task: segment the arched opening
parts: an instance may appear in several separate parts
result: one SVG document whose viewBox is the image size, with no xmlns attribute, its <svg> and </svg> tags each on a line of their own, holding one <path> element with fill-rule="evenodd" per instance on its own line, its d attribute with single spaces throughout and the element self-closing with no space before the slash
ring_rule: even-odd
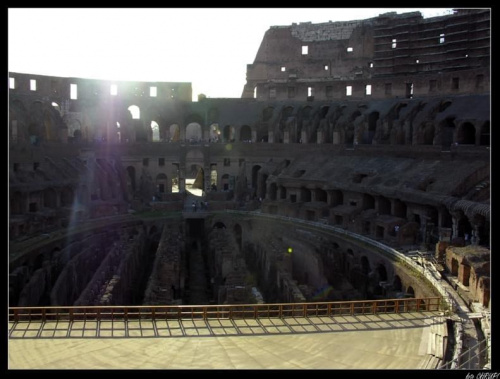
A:
<svg viewBox="0 0 500 379">
<path fill-rule="evenodd" d="M 343 205 L 344 200 L 343 197 L 343 192 L 340 190 L 333 190 L 331 193 L 331 204 L 329 205 L 334 206 Z"/>
<path fill-rule="evenodd" d="M 480 145 L 485 146 L 490 146 L 490 121 L 486 121 L 481 128 L 480 141 Z"/>
<path fill-rule="evenodd" d="M 322 106 L 320 110 L 320 119 L 321 119 L 325 118 L 328 113 L 329 109 L 329 106 Z"/>
<path fill-rule="evenodd" d="M 240 141 L 243 142 L 251 142 L 252 140 L 252 135 L 250 126 L 246 125 L 243 125 L 240 130 Z"/>
<path fill-rule="evenodd" d="M 476 132 L 475 128 L 473 124 L 469 122 L 464 122 L 460 127 L 458 131 L 457 138 L 457 143 L 462 144 L 476 145 L 475 144 L 475 140 Z"/>
<path fill-rule="evenodd" d="M 381 215 L 387 215 L 391 214 L 391 204 L 390 200 L 382 196 L 381 195 L 378 199 L 378 213 Z"/>
<path fill-rule="evenodd" d="M 425 125 L 423 132 L 423 144 L 426 145 L 433 145 L 435 133 L 435 129 L 434 124 L 430 123 L 429 123 Z"/>
<path fill-rule="evenodd" d="M 233 126 L 227 125 L 226 125 L 223 130 L 223 142 L 234 142 L 234 140 L 235 130 Z"/>
<path fill-rule="evenodd" d="M 267 191 L 266 184 L 268 177 L 268 175 L 266 174 L 260 174 L 259 176 L 257 188 L 257 195 L 258 197 L 263 199 L 266 198 L 266 193 Z"/>
<path fill-rule="evenodd" d="M 217 170 L 216 165 L 212 165 L 211 167 L 210 176 L 210 187 L 212 191 L 217 191 Z"/>
<path fill-rule="evenodd" d="M 361 117 L 361 112 L 358 110 L 357 110 L 353 112 L 350 118 L 350 122 L 354 122 L 360 115 Z"/>
<path fill-rule="evenodd" d="M 55 190 L 51 188 L 48 188 L 43 191 L 44 195 L 44 207 L 49 208 L 56 208 L 57 206 L 57 195 Z"/>
<path fill-rule="evenodd" d="M 224 191 L 228 191 L 229 189 L 229 174 L 224 174 L 221 178 L 221 182 L 222 190 Z"/>
<path fill-rule="evenodd" d="M 467 217 L 463 217 L 459 220 L 458 225 L 458 237 L 466 237 L 466 234 L 469 238 L 469 241 L 471 235 L 472 227 Z"/>
<path fill-rule="evenodd" d="M 458 276 L 458 272 L 459 266 L 458 260 L 456 258 L 452 258 L 451 263 L 451 275 L 456 276 Z"/>
<path fill-rule="evenodd" d="M 237 223 L 234 227 L 234 232 L 236 241 L 238 246 L 241 252 L 242 246 L 242 227 L 238 224 Z"/>
<path fill-rule="evenodd" d="M 193 123 L 189 123 L 186 127 L 186 140 L 192 142 L 201 142 L 202 140 L 202 129 L 201 125 L 195 122 L 191 122 Z"/>
<path fill-rule="evenodd" d="M 452 217 L 450 213 L 447 209 L 443 209 L 441 213 L 441 222 L 440 226 L 443 228 L 452 228 Z"/>
<path fill-rule="evenodd" d="M 311 202 L 312 195 L 311 194 L 311 190 L 303 187 L 300 190 L 300 201 L 305 202 Z"/>
<path fill-rule="evenodd" d="M 367 194 L 363 194 L 362 205 L 362 209 L 365 210 L 371 209 L 375 209 L 375 198 L 371 195 Z"/>
<path fill-rule="evenodd" d="M 442 141 L 442 145 L 443 147 L 447 147 L 451 146 L 454 141 L 454 135 L 455 127 L 454 118 L 447 118 L 442 122 L 441 127 Z"/>
<path fill-rule="evenodd" d="M 226 229 L 226 225 L 222 222 L 219 221 L 214 224 L 212 229 Z"/>
<path fill-rule="evenodd" d="M 286 187 L 283 186 L 279 186 L 279 197 L 281 200 L 285 200 L 287 197 L 287 192 Z"/>
<path fill-rule="evenodd" d="M 210 141 L 213 142 L 219 142 L 221 138 L 220 136 L 221 134 L 220 128 L 218 123 L 215 123 L 211 124 L 209 129 L 210 131 Z"/>
<path fill-rule="evenodd" d="M 167 192 L 168 179 L 166 174 L 162 173 L 161 173 L 157 175 L 156 180 L 156 185 L 157 193 L 161 199 L 158 200 L 162 200 L 162 196 Z"/>
<path fill-rule="evenodd" d="M 277 200 L 277 184 L 275 183 L 271 183 L 269 187 L 269 199 L 273 201 Z"/>
<path fill-rule="evenodd" d="M 269 121 L 272 117 L 274 112 L 274 108 L 272 107 L 268 107 L 263 110 L 262 121 L 265 122 Z"/>
<path fill-rule="evenodd" d="M 462 262 L 462 281 L 461 281 L 464 286 L 469 286 L 470 277 L 471 269 L 470 265 L 469 265 L 466 263 Z"/>
<path fill-rule="evenodd" d="M 305 106 L 300 112 L 300 116 L 302 120 L 308 120 L 311 118 L 312 112 L 312 107 L 310 106 Z M 292 109 L 293 111 L 293 108 L 289 108 Z"/>
<path fill-rule="evenodd" d="M 368 119 L 368 130 L 364 132 L 363 136 L 363 140 L 362 143 L 365 144 L 371 144 L 376 131 L 377 123 L 377 122 L 379 118 L 379 112 L 373 112 L 369 114 Z"/>
<path fill-rule="evenodd" d="M 260 165 L 256 165 L 252 167 L 252 174 L 251 185 L 253 189 L 257 189 L 258 183 L 258 174 L 261 167 Z"/>
<path fill-rule="evenodd" d="M 61 197 L 60 202 L 62 207 L 72 206 L 73 204 L 73 200 L 74 196 L 73 191 L 71 188 L 66 187 L 62 189 L 60 196 Z"/>
<path fill-rule="evenodd" d="M 134 193 L 136 189 L 135 169 L 133 166 L 129 166 L 126 168 L 127 174 L 127 185 L 130 186 L 132 193 Z"/>
<path fill-rule="evenodd" d="M 159 124 L 155 121 L 151 121 L 152 139 L 153 142 L 160 142 L 161 140 L 160 133 L 160 129 Z"/>
<path fill-rule="evenodd" d="M 384 264 L 380 263 L 377 267 L 377 272 L 379 280 L 385 282 L 388 280 L 388 277 L 386 268 Z"/>
<path fill-rule="evenodd" d="M 325 190 L 321 189 L 316 189 L 315 192 L 315 201 L 320 202 L 328 203 L 327 202 L 327 193 Z"/>
<path fill-rule="evenodd" d="M 119 122 L 116 122 L 116 127 L 117 141 L 118 143 L 122 143 L 122 135 L 121 126 Z"/>
<path fill-rule="evenodd" d="M 407 216 L 407 204 L 402 201 L 398 199 L 395 199 L 394 202 L 394 215 L 395 217 L 406 218 Z"/>
<path fill-rule="evenodd" d="M 361 271 L 366 277 L 371 271 L 371 269 L 369 261 L 367 257 L 366 256 L 362 256 L 361 259 Z"/>
<path fill-rule="evenodd" d="M 140 108 L 136 105 L 132 105 L 127 108 L 130 113 L 132 117 L 132 119 L 140 119 Z"/>
<path fill-rule="evenodd" d="M 179 142 L 180 138 L 180 128 L 178 124 L 171 124 L 168 130 L 169 134 L 169 141 L 172 142 Z"/>
<path fill-rule="evenodd" d="M 395 275 L 394 278 L 393 283 L 393 287 L 394 291 L 398 292 L 402 292 L 403 287 L 401 279 L 398 275 Z"/>
<path fill-rule="evenodd" d="M 410 298 L 414 298 L 415 296 L 415 292 L 412 286 L 409 286 L 406 291 L 406 296 Z"/>
</svg>

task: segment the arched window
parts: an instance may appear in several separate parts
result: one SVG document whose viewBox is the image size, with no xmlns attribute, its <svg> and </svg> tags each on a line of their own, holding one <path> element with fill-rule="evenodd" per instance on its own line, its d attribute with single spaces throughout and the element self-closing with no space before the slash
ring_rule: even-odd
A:
<svg viewBox="0 0 500 379">
<path fill-rule="evenodd" d="M 131 114 L 133 119 L 140 119 L 140 109 L 139 107 L 135 105 L 132 105 L 128 107 L 128 111 L 129 110 Z"/>
</svg>

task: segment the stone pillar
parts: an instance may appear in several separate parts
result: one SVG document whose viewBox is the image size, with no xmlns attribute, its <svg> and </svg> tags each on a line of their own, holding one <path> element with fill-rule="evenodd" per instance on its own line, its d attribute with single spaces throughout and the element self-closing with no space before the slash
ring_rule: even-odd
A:
<svg viewBox="0 0 500 379">
<path fill-rule="evenodd" d="M 462 214 L 459 212 L 450 212 L 452 216 L 452 234 L 451 238 L 453 239 L 458 237 L 458 224 L 462 217 Z"/>
<path fill-rule="evenodd" d="M 251 132 L 252 140 L 253 143 L 258 142 L 257 139 L 257 132 L 256 130 L 252 130 Z"/>
<path fill-rule="evenodd" d="M 268 143 L 274 143 L 274 132 L 270 130 L 268 133 Z"/>
<path fill-rule="evenodd" d="M 336 144 L 340 144 L 340 132 L 338 131 L 334 131 L 333 134 L 333 144 L 338 145 Z"/>
<path fill-rule="evenodd" d="M 317 144 L 323 144 L 325 139 L 324 136 L 324 131 L 317 131 Z"/>
<path fill-rule="evenodd" d="M 308 143 L 307 132 L 304 130 L 302 130 L 301 133 L 301 139 L 302 143 Z"/>
<path fill-rule="evenodd" d="M 284 131 L 283 143 L 285 144 L 289 144 L 290 142 L 290 132 L 288 131 Z"/>
</svg>

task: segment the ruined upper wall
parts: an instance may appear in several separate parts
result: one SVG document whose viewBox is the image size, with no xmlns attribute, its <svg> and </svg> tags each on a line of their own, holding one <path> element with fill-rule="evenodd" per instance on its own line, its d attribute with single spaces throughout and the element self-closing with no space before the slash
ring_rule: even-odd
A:
<svg viewBox="0 0 500 379">
<path fill-rule="evenodd" d="M 313 24 L 309 22 L 296 24 L 292 24 L 291 31 L 292 36 L 297 38 L 304 42 L 317 41 L 340 40 L 349 40 L 354 29 L 363 23 L 363 21 L 358 21 L 336 22 L 329 21 L 328 23 Z"/>
<path fill-rule="evenodd" d="M 455 10 L 454 14 L 424 19 L 419 12 L 411 12 L 398 15 L 394 12 L 382 14 L 377 17 L 364 20 L 313 24 L 309 22 L 284 26 L 271 27 L 266 33 L 253 63 L 247 66 L 247 81 L 242 94 L 242 98 L 255 98 L 259 100 L 300 98 L 308 100 L 353 97 L 387 98 L 392 97 L 411 97 L 418 92 L 418 96 L 455 93 L 477 93 L 489 91 L 490 75 L 490 9 L 485 9 Z"/>
</svg>

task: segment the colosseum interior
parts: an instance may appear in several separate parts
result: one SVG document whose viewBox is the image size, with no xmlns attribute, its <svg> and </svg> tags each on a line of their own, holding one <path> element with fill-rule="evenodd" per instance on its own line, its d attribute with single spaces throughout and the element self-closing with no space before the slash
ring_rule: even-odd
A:
<svg viewBox="0 0 500 379">
<path fill-rule="evenodd" d="M 463 341 L 489 339 L 490 273 L 490 9 L 458 9 L 449 15 L 424 19 L 420 13 L 387 13 L 365 20 L 273 26 L 266 32 L 253 63 L 247 65 L 247 81 L 240 98 L 204 98 L 192 103 L 191 83 L 151 82 L 123 82 L 9 73 L 9 307 L 290 303 L 409 298 L 444 296 L 427 275 L 431 273 L 470 318 L 462 329 Z M 456 335 L 457 322 L 450 316 L 449 335 Z M 407 257 L 415 264 L 407 264 L 386 249 Z M 449 338 L 450 348 L 461 344 Z"/>
</svg>

